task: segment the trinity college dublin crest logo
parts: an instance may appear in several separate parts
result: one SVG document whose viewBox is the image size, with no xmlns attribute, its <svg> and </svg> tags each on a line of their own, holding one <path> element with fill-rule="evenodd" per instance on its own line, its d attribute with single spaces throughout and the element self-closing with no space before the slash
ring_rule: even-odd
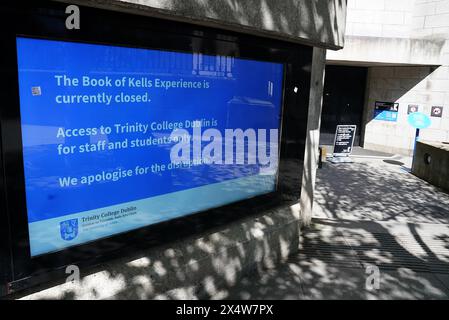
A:
<svg viewBox="0 0 449 320">
<path fill-rule="evenodd" d="M 78 234 L 78 219 L 70 219 L 72 220 L 68 220 L 60 222 L 60 231 L 61 237 L 63 240 L 70 241 L 76 238 Z"/>
</svg>

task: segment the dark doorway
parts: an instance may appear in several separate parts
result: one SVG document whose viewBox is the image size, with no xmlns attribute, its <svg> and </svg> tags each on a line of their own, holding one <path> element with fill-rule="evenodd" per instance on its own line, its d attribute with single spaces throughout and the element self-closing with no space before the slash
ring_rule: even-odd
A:
<svg viewBox="0 0 449 320">
<path fill-rule="evenodd" d="M 337 125 L 357 125 L 357 129 L 354 146 L 360 146 L 360 137 L 365 95 L 367 72 L 367 67 L 358 67 L 338 66 L 326 65 L 325 83 L 323 95 L 323 106 L 321 122 L 320 141 L 320 145 L 333 145 L 335 133 Z"/>
</svg>

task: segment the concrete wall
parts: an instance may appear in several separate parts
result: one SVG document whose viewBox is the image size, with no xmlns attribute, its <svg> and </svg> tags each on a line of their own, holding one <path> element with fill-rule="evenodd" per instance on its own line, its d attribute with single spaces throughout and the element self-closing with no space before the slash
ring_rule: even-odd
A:
<svg viewBox="0 0 449 320">
<path fill-rule="evenodd" d="M 427 129 L 421 131 L 420 138 L 431 141 L 449 141 L 449 78 L 443 73 L 435 71 L 433 67 L 371 67 L 368 72 L 367 93 L 367 102 L 364 116 L 365 132 L 363 140 L 364 147 L 375 150 L 410 155 L 414 144 L 415 131 L 407 122 L 407 111 L 409 103 L 419 105 L 420 111 L 430 116 L 431 106 L 445 106 L 442 118 L 432 118 L 432 125 Z M 399 103 L 399 117 L 397 122 L 378 121 L 373 119 L 375 101 L 393 101 Z"/>
<path fill-rule="evenodd" d="M 449 144 L 438 143 L 422 141 L 417 143 L 415 155 L 412 167 L 412 173 L 422 179 L 449 192 Z"/>
<path fill-rule="evenodd" d="M 313 54 L 311 80 L 311 85 L 307 127 L 307 135 L 305 149 L 304 169 L 302 175 L 302 185 L 300 201 L 301 215 L 301 223 L 306 226 L 310 225 L 312 218 L 314 199 L 314 189 L 316 181 L 316 173 L 319 157 L 318 151 L 319 147 L 322 108 L 325 72 L 326 49 L 314 48 Z"/>
<path fill-rule="evenodd" d="M 345 41 L 345 49 L 338 51 L 328 51 L 328 62 L 334 64 L 370 66 L 377 65 L 428 65 L 433 66 L 442 64 L 442 54 L 445 44 L 445 40 L 438 40 L 378 37 L 354 36 L 348 36 Z"/>
<path fill-rule="evenodd" d="M 431 141 L 449 141 L 449 0 L 400 0 L 388 1 L 348 0 L 347 36 L 345 48 L 338 52 L 328 52 L 328 63 L 369 66 L 364 117 L 364 134 L 362 140 L 366 148 L 394 153 L 411 154 L 415 132 L 407 123 L 407 109 L 409 104 L 416 104 L 420 106 L 420 111 L 430 115 L 431 106 L 444 106 L 443 118 L 432 118 L 432 127 L 421 131 L 421 138 Z M 399 118 L 397 123 L 373 120 L 374 106 L 375 101 L 399 102 Z"/>
<path fill-rule="evenodd" d="M 420 106 L 420 111 L 430 115 L 431 106 L 444 106 L 443 118 L 433 118 L 431 127 L 421 131 L 421 139 L 438 142 L 449 141 L 449 0 L 439 1 L 416 1 L 413 13 L 413 36 L 437 42 L 442 42 L 440 57 L 441 65 L 433 67 L 374 67 L 370 68 L 368 79 L 367 101 L 365 118 L 366 128 L 366 134 L 364 138 L 365 147 L 378 150 L 410 154 L 413 146 L 414 130 L 407 125 L 407 110 L 408 104 L 416 104 Z M 399 120 L 396 124 L 372 120 L 372 116 L 375 100 L 400 102 Z"/>
<path fill-rule="evenodd" d="M 306 1 L 288 0 L 59 0 L 73 4 L 80 4 L 145 15 L 221 28 L 295 42 L 335 49 L 343 48 L 344 43 L 344 37 L 346 13 L 346 0 L 310 0 Z"/>
<path fill-rule="evenodd" d="M 290 254 L 298 250 L 299 234 L 299 206 L 282 207 L 272 211 L 263 212 L 256 218 L 248 218 L 210 232 L 193 236 L 164 246 L 133 253 L 134 256 L 112 261 L 92 269 L 80 269 L 81 281 L 52 283 L 25 291 L 9 298 L 34 299 L 203 299 L 222 299 L 227 297 L 228 289 L 236 284 L 243 275 L 249 272 L 260 272 L 286 260 Z"/>
</svg>

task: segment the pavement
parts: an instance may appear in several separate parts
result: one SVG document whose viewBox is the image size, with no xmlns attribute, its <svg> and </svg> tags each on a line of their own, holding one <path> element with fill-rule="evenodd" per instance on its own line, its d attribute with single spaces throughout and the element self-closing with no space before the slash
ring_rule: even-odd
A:
<svg viewBox="0 0 449 320">
<path fill-rule="evenodd" d="M 449 194 L 417 178 L 410 173 L 411 159 L 398 156 L 363 152 L 353 157 L 354 163 L 333 164 L 328 162 L 317 173 L 316 193 L 312 226 L 302 231 L 299 253 L 291 257 L 288 262 L 277 267 L 242 279 L 238 285 L 228 291 L 227 299 L 355 299 L 359 300 L 372 299 L 449 299 Z"/>
</svg>

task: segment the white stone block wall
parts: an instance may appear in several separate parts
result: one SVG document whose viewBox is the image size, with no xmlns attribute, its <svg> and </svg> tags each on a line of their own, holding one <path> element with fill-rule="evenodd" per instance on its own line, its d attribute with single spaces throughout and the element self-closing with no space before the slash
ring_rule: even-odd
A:
<svg viewBox="0 0 449 320">
<path fill-rule="evenodd" d="M 348 0 L 347 24 L 346 35 L 361 36 L 382 37 L 409 38 L 412 28 L 413 12 L 415 0 Z"/>
<path fill-rule="evenodd" d="M 420 111 L 430 115 L 431 106 L 444 106 L 443 118 L 432 118 L 432 124 L 430 128 L 421 131 L 421 139 L 433 141 L 449 141 L 449 0 L 382 0 L 378 1 L 360 0 L 348 0 L 347 36 L 370 36 L 386 38 L 398 38 L 421 39 L 445 41 L 441 58 L 441 66 L 430 67 L 402 66 L 375 66 L 369 67 L 364 118 L 365 127 L 363 141 L 366 148 L 394 153 L 411 154 L 414 142 L 415 130 L 410 127 L 407 122 L 407 110 L 409 104 L 416 104 L 420 106 Z M 399 102 L 399 118 L 397 123 L 373 120 L 374 107 L 375 101 Z"/>
<path fill-rule="evenodd" d="M 347 15 L 346 36 L 362 36 L 396 38 L 443 38 L 448 34 L 449 22 L 449 0 L 348 0 L 347 7 L 348 8 Z"/>
<path fill-rule="evenodd" d="M 420 111 L 430 116 L 431 106 L 444 106 L 443 118 L 432 118 L 432 124 L 430 128 L 421 131 L 420 137 L 425 140 L 436 141 L 449 141 L 449 75 L 447 66 L 436 69 L 432 67 L 371 67 L 368 72 L 367 95 L 364 118 L 365 128 L 363 146 L 369 149 L 411 155 L 414 143 L 415 131 L 407 122 L 408 104 L 419 105 Z M 399 103 L 398 122 L 393 122 L 373 120 L 375 101 L 389 101 Z"/>
<path fill-rule="evenodd" d="M 433 0 L 415 0 L 415 4 L 413 14 L 413 36 L 415 37 L 437 39 L 447 39 L 447 35 L 449 34 L 449 0 L 441 0 L 437 1 Z"/>
</svg>

